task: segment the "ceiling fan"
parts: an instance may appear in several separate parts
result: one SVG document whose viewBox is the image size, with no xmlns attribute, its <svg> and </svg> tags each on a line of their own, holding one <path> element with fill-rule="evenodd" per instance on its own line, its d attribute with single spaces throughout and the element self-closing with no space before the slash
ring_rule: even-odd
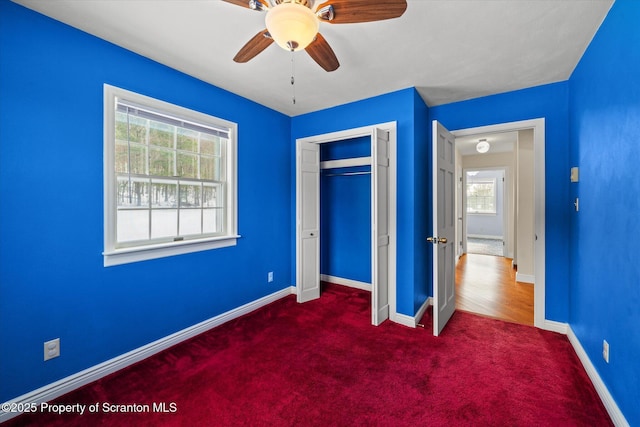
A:
<svg viewBox="0 0 640 427">
<path fill-rule="evenodd" d="M 223 0 L 226 2 L 258 11 L 266 11 L 265 23 L 267 28 L 259 32 L 244 45 L 234 58 L 234 62 L 245 63 L 255 57 L 274 42 L 284 49 L 291 51 L 304 50 L 326 71 L 335 71 L 339 66 L 338 59 L 326 40 L 318 31 L 320 22 L 340 24 L 370 22 L 400 17 L 407 8 L 407 0 Z"/>
</svg>

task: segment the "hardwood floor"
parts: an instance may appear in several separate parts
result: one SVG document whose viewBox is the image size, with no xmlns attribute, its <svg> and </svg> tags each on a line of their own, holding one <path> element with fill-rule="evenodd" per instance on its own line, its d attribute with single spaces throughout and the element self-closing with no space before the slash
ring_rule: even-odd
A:
<svg viewBox="0 0 640 427">
<path fill-rule="evenodd" d="M 534 301 L 533 285 L 515 281 L 516 270 L 511 268 L 511 259 L 496 256 L 473 254 L 466 254 L 461 257 L 456 267 L 456 309 L 467 311 L 520 324 L 533 325 L 534 319 L 533 307 Z"/>
</svg>

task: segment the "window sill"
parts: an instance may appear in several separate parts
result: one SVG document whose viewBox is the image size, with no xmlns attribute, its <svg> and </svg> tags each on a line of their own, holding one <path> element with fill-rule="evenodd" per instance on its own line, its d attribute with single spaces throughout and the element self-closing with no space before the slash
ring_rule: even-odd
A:
<svg viewBox="0 0 640 427">
<path fill-rule="evenodd" d="M 484 216 L 497 216 L 497 213 L 495 212 L 467 212 L 467 215 Z"/>
<path fill-rule="evenodd" d="M 232 246 L 236 246 L 239 235 L 214 238 L 170 243 L 131 248 L 126 248 L 107 251 L 103 252 L 104 260 L 104 267 L 114 266 L 119 265 L 154 259 L 178 255 Z"/>
</svg>

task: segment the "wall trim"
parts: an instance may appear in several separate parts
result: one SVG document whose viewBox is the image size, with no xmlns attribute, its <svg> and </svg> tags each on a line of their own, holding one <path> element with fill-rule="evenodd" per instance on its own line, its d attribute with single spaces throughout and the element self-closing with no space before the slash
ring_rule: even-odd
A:
<svg viewBox="0 0 640 427">
<path fill-rule="evenodd" d="M 549 320 L 545 319 L 542 325 L 541 329 L 543 329 L 549 331 L 560 333 L 564 335 L 567 335 L 568 328 L 568 324 L 566 323 Z"/>
<path fill-rule="evenodd" d="M 630 425 L 619 408 L 586 352 L 570 326 L 567 326 L 567 334 L 568 338 L 587 373 L 615 426 L 622 427 L 627 427 Z"/>
<path fill-rule="evenodd" d="M 526 274 L 522 274 L 518 272 L 516 272 L 516 281 L 524 283 L 535 284 L 535 277 L 534 275 Z"/>
<path fill-rule="evenodd" d="M 414 316 L 405 315 L 400 313 L 396 313 L 395 317 L 390 319 L 394 322 L 409 327 L 414 328 L 418 325 L 420 320 L 423 316 L 429 306 L 433 304 L 433 298 L 429 296 Z"/>
<path fill-rule="evenodd" d="M 296 288 L 291 286 L 206 320 L 126 353 L 42 387 L 12 399 L 4 403 L 17 403 L 26 406 L 33 403 L 40 404 L 54 399 L 83 386 L 149 357 L 159 352 L 218 326 L 249 313 L 255 310 L 292 294 L 296 294 Z M 20 415 L 20 412 L 8 413 L 0 410 L 0 423 Z"/>
<path fill-rule="evenodd" d="M 369 283 L 354 280 L 350 279 L 333 276 L 332 275 L 321 274 L 319 280 L 331 283 L 349 287 L 367 291 L 371 292 L 371 284 Z"/>
</svg>

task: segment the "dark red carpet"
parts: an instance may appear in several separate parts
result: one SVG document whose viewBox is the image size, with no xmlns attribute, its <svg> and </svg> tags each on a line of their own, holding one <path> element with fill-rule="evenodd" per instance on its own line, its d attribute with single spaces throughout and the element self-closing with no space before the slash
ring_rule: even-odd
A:
<svg viewBox="0 0 640 427">
<path fill-rule="evenodd" d="M 128 368 L 59 398 L 56 403 L 101 404 L 99 413 L 79 415 L 27 414 L 9 421 L 2 426 L 97 426 L 101 425 L 170 426 L 564 426 L 612 426 L 604 408 L 566 337 L 562 335 L 460 312 L 456 313 L 440 337 L 431 336 L 431 320 L 425 316 L 426 329 L 412 329 L 388 322 L 378 327 L 370 326 L 370 295 L 366 292 L 328 284 L 320 300 L 298 305 L 291 296 L 194 338 Z M 105 413 L 103 404 L 149 405 L 150 413 Z M 153 412 L 153 403 L 165 403 L 168 413 Z"/>
</svg>

